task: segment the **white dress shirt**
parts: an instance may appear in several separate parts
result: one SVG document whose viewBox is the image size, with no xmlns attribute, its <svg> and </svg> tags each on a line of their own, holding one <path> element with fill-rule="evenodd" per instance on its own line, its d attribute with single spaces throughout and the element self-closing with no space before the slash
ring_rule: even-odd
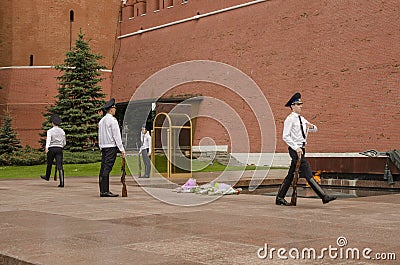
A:
<svg viewBox="0 0 400 265">
<path fill-rule="evenodd" d="M 307 144 L 306 143 L 306 140 L 303 136 L 301 130 L 299 117 L 300 115 L 294 112 L 293 112 L 285 119 L 284 124 L 283 135 L 283 139 L 289 147 L 296 151 L 299 147 L 303 147 L 303 143 Z M 317 132 L 317 129 L 318 130 L 316 126 L 308 122 L 305 118 L 301 116 L 302 124 L 304 133 L 307 139 L 307 136 L 308 132 Z M 307 129 L 307 124 L 311 125 L 314 127 L 310 129 Z"/>
<path fill-rule="evenodd" d="M 151 137 L 148 131 L 144 135 L 142 131 L 141 134 L 141 144 L 140 151 L 141 151 L 148 148 L 149 149 L 148 153 L 150 156 L 151 152 Z"/>
<path fill-rule="evenodd" d="M 108 113 L 100 120 L 99 125 L 98 135 L 99 141 L 99 145 L 100 149 L 114 147 L 118 147 L 118 148 L 121 152 L 125 151 L 122 143 L 120 130 L 119 128 L 117 119 L 112 115 Z"/>
<path fill-rule="evenodd" d="M 66 139 L 64 130 L 57 126 L 53 126 L 53 128 L 49 129 L 47 132 L 46 143 L 45 148 L 47 149 L 50 147 L 59 147 L 63 148 L 64 147 L 66 143 Z"/>
</svg>

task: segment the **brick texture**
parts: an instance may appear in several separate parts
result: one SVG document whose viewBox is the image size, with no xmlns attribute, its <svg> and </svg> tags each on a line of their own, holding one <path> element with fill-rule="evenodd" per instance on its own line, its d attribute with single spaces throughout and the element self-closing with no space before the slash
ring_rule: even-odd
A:
<svg viewBox="0 0 400 265">
<path fill-rule="evenodd" d="M 80 30 L 85 34 L 93 52 L 104 56 L 100 63 L 111 70 L 113 66 L 115 37 L 117 32 L 119 18 L 120 0 L 112 0 L 101 2 L 92 0 L 52 1 L 48 0 L 34 1 L 25 1 L 5 0 L 0 2 L 0 87 L 0 116 L 6 110 L 10 111 L 13 119 L 13 125 L 18 131 L 22 144 L 37 147 L 43 119 L 41 112 L 45 112 L 45 107 L 54 102 L 54 97 L 57 93 L 57 82 L 55 78 L 59 72 L 47 66 L 52 66 L 63 63 L 66 53 L 74 43 Z M 111 89 L 111 72 L 104 72 L 104 77 L 108 78 L 102 83 L 104 92 L 110 95 Z M 73 11 L 73 21 L 69 20 L 71 11 Z M 36 66 L 46 66 L 45 68 L 36 68 Z M 33 67 L 28 67 L 32 63 Z"/>
<path fill-rule="evenodd" d="M 385 150 L 399 148 L 400 128 L 400 88 L 399 83 L 400 55 L 400 29 L 398 25 L 400 2 L 395 0 L 389 1 L 327 1 L 291 0 L 286 1 L 269 1 L 125 38 L 120 39 L 118 56 L 114 70 L 113 94 L 120 101 L 128 101 L 136 88 L 152 74 L 170 65 L 190 60 L 212 60 L 232 65 L 247 74 L 258 84 L 271 107 L 275 120 L 277 139 L 276 146 L 277 152 L 286 152 L 286 147 L 281 138 L 284 120 L 291 110 L 282 107 L 296 90 L 302 93 L 304 102 L 303 115 L 319 127 L 319 133 L 310 135 L 308 148 L 310 152 L 357 152 L 369 149 Z M 176 4 L 171 8 L 166 8 L 154 13 L 149 7 L 145 16 L 132 17 L 128 6 L 123 8 L 123 21 L 121 25 L 121 35 L 201 14 L 248 1 L 190 1 L 186 4 Z M 175 95 L 195 93 L 223 99 L 241 114 L 249 130 L 256 127 L 257 121 L 248 116 L 248 108 L 240 108 L 241 102 L 229 96 L 223 89 L 203 88 L 193 85 L 174 89 L 171 93 Z M 215 133 L 214 126 L 205 122 L 197 124 L 195 141 L 216 133 L 216 144 L 227 144 L 223 131 Z M 249 135 L 253 152 L 260 151 L 260 135 Z"/>
<path fill-rule="evenodd" d="M 0 25 L 0 67 L 28 65 L 33 54 L 33 65 L 52 65 L 61 63 L 70 44 L 70 11 L 74 10 L 74 21 L 72 25 L 72 38 L 75 39 L 80 27 L 90 39 L 94 51 L 105 56 L 103 63 L 114 73 L 104 73 L 109 77 L 104 86 L 107 93 L 116 98 L 118 102 L 128 101 L 139 86 L 154 73 L 171 65 L 192 60 L 210 60 L 225 63 L 238 69 L 253 79 L 261 89 L 271 108 L 274 118 L 272 126 L 276 134 L 276 152 L 286 152 L 286 147 L 281 138 L 283 122 L 291 110 L 282 107 L 294 92 L 301 91 L 304 100 L 303 115 L 319 127 L 319 132 L 310 136 L 308 152 L 357 152 L 372 148 L 380 150 L 399 149 L 400 127 L 400 58 L 400 29 L 398 25 L 400 2 L 396 0 L 363 0 L 326 1 L 314 0 L 276 0 L 264 2 L 121 39 L 115 41 L 115 37 L 198 15 L 249 2 L 249 0 L 190 0 L 184 4 L 177 0 L 158 0 L 148 1 L 128 0 L 126 6 L 122 7 L 122 22 L 118 23 L 120 2 L 116 0 L 101 2 L 91 0 L 83 1 L 23 1 L 5 0 L 0 3 L 0 14 L 2 18 Z M 0 69 L 0 109 L 10 108 L 13 112 L 14 120 L 24 144 L 36 145 L 36 130 L 40 129 L 42 118 L 40 114 L 56 93 L 55 71 L 50 69 L 4 69 Z M 252 152 L 265 151 L 265 143 L 261 143 L 260 131 L 272 128 L 261 128 L 250 108 L 241 97 L 228 89 L 214 84 L 202 83 L 191 83 L 174 88 L 164 96 L 200 95 L 213 97 L 224 101 L 237 112 L 247 129 Z M 231 145 L 228 130 L 210 117 L 200 118 L 196 121 L 195 145 L 206 137 L 211 137 L 219 145 Z M 268 145 L 275 141 L 269 140 Z"/>
<path fill-rule="evenodd" d="M 57 87 L 57 82 L 56 77 L 61 74 L 57 70 L 48 68 L 40 69 L 20 68 L 22 69 L 6 69 L 0 70 L 0 84 L 8 84 L 1 90 L 0 97 L 1 102 L 0 107 L 1 114 L 8 110 L 13 120 L 13 127 L 17 130 L 22 146 L 29 145 L 33 147 L 38 147 L 42 125 L 44 118 L 41 114 L 46 111 L 46 107 L 56 102 L 54 97 L 58 94 Z M 101 83 L 104 93 L 111 95 L 110 72 L 104 72 L 103 77 L 107 79 Z"/>
<path fill-rule="evenodd" d="M 65 56 L 65 52 L 70 49 L 70 44 L 74 44 L 78 34 L 81 29 L 88 39 L 92 39 L 90 45 L 94 52 L 102 54 L 105 58 L 102 62 L 108 69 L 112 68 L 113 48 L 115 35 L 117 34 L 118 16 L 120 5 L 120 0 L 113 0 L 105 1 L 100 4 L 94 0 L 50 1 L 52 0 L 30 1 L 3 0 L 0 4 L 0 13 L 2 20 L 0 27 L 0 45 L 2 52 L 0 52 L 0 67 L 5 66 L 28 66 L 30 62 L 30 55 L 33 55 L 33 65 L 39 66 L 44 65 L 53 65 L 62 63 Z M 70 12 L 73 11 L 73 22 L 70 21 Z"/>
</svg>

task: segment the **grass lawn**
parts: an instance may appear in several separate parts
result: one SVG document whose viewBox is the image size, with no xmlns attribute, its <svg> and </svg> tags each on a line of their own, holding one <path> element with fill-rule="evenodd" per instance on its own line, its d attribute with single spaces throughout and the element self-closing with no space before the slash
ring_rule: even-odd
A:
<svg viewBox="0 0 400 265">
<path fill-rule="evenodd" d="M 4 166 L 0 167 L 0 179 L 30 178 L 39 178 L 40 175 L 44 175 L 46 170 L 46 165 L 37 165 L 33 166 Z M 99 173 L 101 162 L 96 163 L 82 164 L 64 164 L 65 177 L 78 176 L 93 176 L 97 177 Z M 115 164 L 111 173 L 111 175 L 121 175 L 121 158 L 117 158 Z M 52 166 L 52 172 L 51 177 L 55 176 L 54 175 L 54 170 L 55 166 Z M 126 166 L 127 174 L 129 174 L 129 168 Z"/>
<path fill-rule="evenodd" d="M 229 171 L 251 170 L 260 169 L 267 169 L 269 168 L 264 166 L 262 167 L 257 167 L 253 165 L 243 166 L 230 166 L 228 167 L 217 162 L 215 162 L 211 164 L 205 161 L 201 161 L 194 159 L 193 158 L 192 163 L 192 171 L 195 172 L 208 172 Z M 156 167 L 159 172 L 167 172 L 167 160 L 165 156 L 160 155 L 156 155 Z"/>
<path fill-rule="evenodd" d="M 39 178 L 39 175 L 45 175 L 46 165 L 37 165 L 35 166 L 4 166 L 0 167 L 0 179 L 32 178 Z M 227 170 L 230 171 L 247 170 L 264 169 L 268 169 L 268 167 L 245 166 L 237 166 L 227 167 L 219 163 L 208 164 L 207 162 L 194 160 L 192 161 L 193 172 L 215 172 Z M 98 177 L 101 162 L 96 163 L 82 164 L 64 164 L 65 177 L 82 176 L 89 176 Z M 128 166 L 126 168 L 127 174 L 130 174 L 130 169 L 136 175 L 138 171 L 138 164 L 137 157 L 133 156 L 129 156 L 127 159 Z M 121 158 L 117 157 L 115 164 L 111 173 L 111 175 L 121 175 Z M 166 172 L 166 162 L 164 163 L 160 163 L 157 169 L 161 172 Z M 52 178 L 54 174 L 54 165 L 52 168 Z M 143 163 L 142 164 L 142 173 L 144 168 Z"/>
</svg>

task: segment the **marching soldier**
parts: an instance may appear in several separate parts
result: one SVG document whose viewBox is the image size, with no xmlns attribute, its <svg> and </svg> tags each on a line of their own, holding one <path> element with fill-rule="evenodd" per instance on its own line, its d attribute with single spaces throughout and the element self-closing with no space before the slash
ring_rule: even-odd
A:
<svg viewBox="0 0 400 265">
<path fill-rule="evenodd" d="M 149 156 L 151 155 L 151 145 L 152 145 L 151 141 L 151 137 L 146 127 L 146 124 L 143 124 L 141 130 L 141 142 L 140 153 L 142 154 L 142 158 L 145 166 L 145 175 L 140 177 L 143 178 L 149 178 L 150 174 L 151 166 L 151 164 Z"/>
<path fill-rule="evenodd" d="M 50 120 L 52 123 L 53 127 L 47 131 L 45 150 L 47 157 L 47 163 L 46 174 L 45 176 L 41 175 L 40 177 L 45 180 L 49 182 L 51 172 L 51 168 L 55 157 L 56 161 L 56 167 L 59 172 L 60 183 L 57 187 L 64 187 L 64 181 L 63 158 L 63 148 L 66 143 L 65 131 L 58 126 L 61 124 L 61 118 L 55 114 L 51 116 Z"/>
<path fill-rule="evenodd" d="M 290 206 L 290 203 L 285 200 L 286 194 L 293 180 L 296 164 L 298 159 L 301 159 L 300 171 L 316 194 L 321 198 L 324 204 L 336 199 L 336 196 L 331 196 L 326 194 L 315 180 L 314 180 L 311 168 L 305 157 L 305 150 L 307 134 L 309 132 L 317 132 L 317 127 L 309 122 L 303 117 L 300 115 L 302 108 L 301 93 L 295 93 L 285 105 L 285 107 L 291 107 L 292 113 L 284 120 L 283 139 L 288 146 L 289 154 L 292 160 L 288 173 L 280 187 L 280 188 L 276 197 L 276 205 Z"/>
</svg>

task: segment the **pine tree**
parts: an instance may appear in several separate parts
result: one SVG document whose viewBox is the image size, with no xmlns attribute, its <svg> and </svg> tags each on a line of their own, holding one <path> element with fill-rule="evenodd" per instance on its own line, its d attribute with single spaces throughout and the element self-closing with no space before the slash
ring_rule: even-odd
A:
<svg viewBox="0 0 400 265">
<path fill-rule="evenodd" d="M 104 56 L 92 53 L 89 46 L 89 42 L 84 39 L 84 34 L 80 32 L 73 48 L 66 53 L 66 57 L 63 64 L 54 67 L 64 74 L 57 77 L 59 86 L 55 104 L 48 108 L 48 113 L 42 114 L 46 119 L 42 127 L 45 131 L 51 127 L 49 120 L 50 114 L 58 114 L 62 120 L 61 126 L 66 133 L 67 141 L 66 149 L 73 152 L 82 151 L 91 146 L 96 142 L 97 136 L 97 125 L 102 116 L 100 110 L 104 103 L 105 94 L 102 91 L 102 87 L 98 84 L 105 78 L 100 78 L 101 74 L 100 70 L 106 68 L 97 62 Z M 42 138 L 42 146 L 45 144 Z M 45 132 L 41 136 L 46 136 Z"/>
<path fill-rule="evenodd" d="M 9 113 L 5 112 L 2 123 L 2 127 L 0 129 L 0 155 L 5 154 L 9 154 L 22 148 L 20 141 L 18 138 L 18 134 L 16 133 L 12 127 L 12 119 Z"/>
</svg>

